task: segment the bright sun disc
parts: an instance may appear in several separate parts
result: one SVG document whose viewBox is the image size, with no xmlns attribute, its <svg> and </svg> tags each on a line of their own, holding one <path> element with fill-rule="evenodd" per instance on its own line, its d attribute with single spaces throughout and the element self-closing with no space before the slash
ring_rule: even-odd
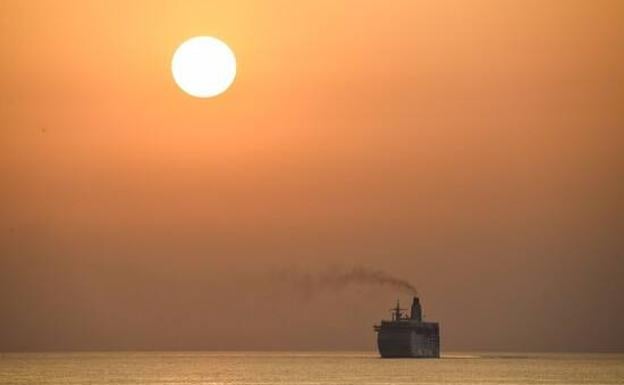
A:
<svg viewBox="0 0 624 385">
<path fill-rule="evenodd" d="M 231 49 L 222 41 L 213 37 L 205 36 L 198 36 L 190 39 L 181 44 L 174 53 L 171 66 L 174 79 L 178 86 L 187 93 L 195 97 L 206 98 L 219 95 L 229 88 L 236 76 L 236 59 Z"/>
</svg>

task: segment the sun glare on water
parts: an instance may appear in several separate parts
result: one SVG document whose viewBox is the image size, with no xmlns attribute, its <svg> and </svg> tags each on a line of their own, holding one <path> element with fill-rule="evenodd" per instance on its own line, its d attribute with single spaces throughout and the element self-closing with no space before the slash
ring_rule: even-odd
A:
<svg viewBox="0 0 624 385">
<path fill-rule="evenodd" d="M 191 38 L 180 45 L 173 55 L 171 67 L 174 80 L 181 89 L 191 96 L 202 98 L 214 97 L 226 91 L 234 81 L 236 74 L 236 59 L 232 50 L 223 42 L 217 38 L 206 36 L 199 36 Z"/>
</svg>

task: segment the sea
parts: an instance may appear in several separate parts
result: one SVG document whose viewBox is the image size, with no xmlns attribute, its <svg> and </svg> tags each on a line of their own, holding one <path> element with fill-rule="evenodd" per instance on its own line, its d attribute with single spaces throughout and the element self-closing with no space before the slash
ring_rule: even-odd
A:
<svg viewBox="0 0 624 385">
<path fill-rule="evenodd" d="M 252 385 L 292 384 L 321 385 L 356 384 L 548 384 L 624 384 L 624 354 L 557 354 L 493 353 L 477 352 L 444 354 L 441 359 L 382 359 L 374 352 L 80 352 L 60 353 L 0 353 L 0 384 L 19 385 L 23 384 L 52 385 L 124 384 L 203 385 L 229 384 Z"/>
</svg>

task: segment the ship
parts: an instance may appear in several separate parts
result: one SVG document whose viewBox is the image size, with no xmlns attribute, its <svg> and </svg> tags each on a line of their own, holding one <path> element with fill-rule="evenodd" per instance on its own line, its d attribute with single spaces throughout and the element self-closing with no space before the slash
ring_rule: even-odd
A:
<svg viewBox="0 0 624 385">
<path fill-rule="evenodd" d="M 374 329 L 377 333 L 377 343 L 379 352 L 382 358 L 440 358 L 440 345 L 439 324 L 436 322 L 423 322 L 422 308 L 418 297 L 414 297 L 409 316 L 402 309 L 398 300 L 395 308 L 391 309 L 392 315 L 392 320 L 382 320 L 379 325 L 374 325 Z"/>
</svg>

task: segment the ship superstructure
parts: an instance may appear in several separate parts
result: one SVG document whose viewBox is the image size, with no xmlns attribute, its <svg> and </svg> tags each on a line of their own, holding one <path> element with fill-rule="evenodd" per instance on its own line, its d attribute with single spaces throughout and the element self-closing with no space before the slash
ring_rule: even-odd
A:
<svg viewBox="0 0 624 385">
<path fill-rule="evenodd" d="M 409 317 L 401 307 L 398 300 L 395 308 L 391 309 L 392 313 L 392 320 L 382 320 L 380 325 L 375 325 L 374 329 L 377 333 L 377 340 L 379 352 L 382 358 L 398 358 L 402 357 L 417 358 L 439 358 L 440 352 L 439 323 L 435 322 L 424 322 L 422 318 L 422 308 L 418 297 L 414 297 Z"/>
</svg>

